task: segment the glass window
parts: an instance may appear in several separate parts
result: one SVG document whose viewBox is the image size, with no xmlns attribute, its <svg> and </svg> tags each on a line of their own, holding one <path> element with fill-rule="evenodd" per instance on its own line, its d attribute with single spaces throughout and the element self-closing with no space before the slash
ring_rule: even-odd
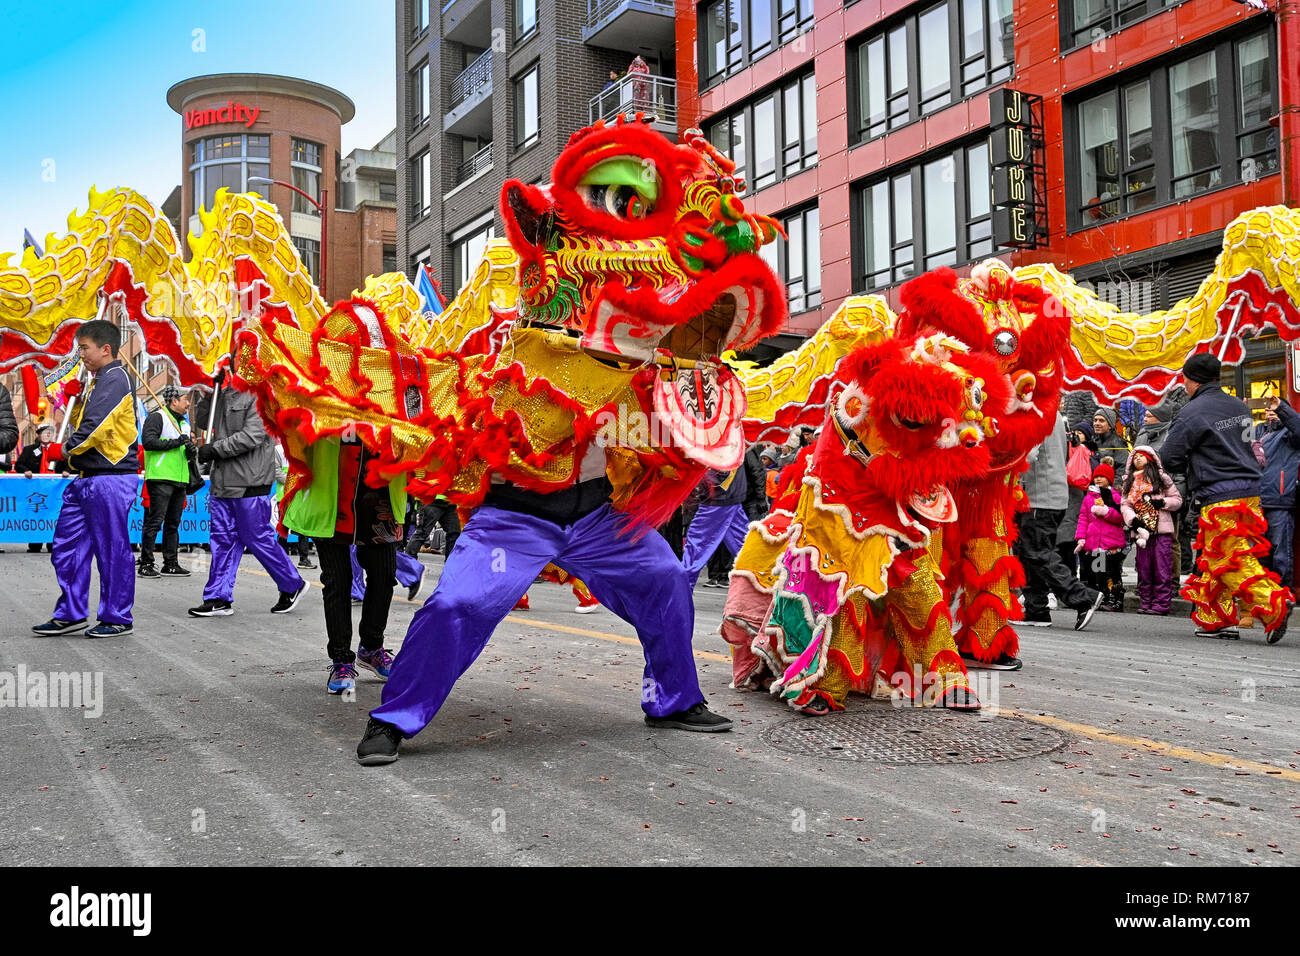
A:
<svg viewBox="0 0 1300 956">
<path fill-rule="evenodd" d="M 772 9 L 771 0 L 748 0 L 751 55 L 756 56 L 770 49 L 772 40 Z"/>
<path fill-rule="evenodd" d="M 417 128 L 428 120 L 429 114 L 429 89 L 430 67 L 427 59 L 414 69 L 411 74 L 412 128 Z"/>
<path fill-rule="evenodd" d="M 539 133 L 539 114 L 538 89 L 539 69 L 535 67 L 515 82 L 515 146 L 517 150 L 531 145 L 537 140 Z"/>
<path fill-rule="evenodd" d="M 413 284 L 418 284 L 420 270 L 431 262 L 431 249 L 427 247 L 414 254 L 412 258 L 410 279 Z"/>
<path fill-rule="evenodd" d="M 1237 44 L 1238 121 L 1244 133 L 1238 136 L 1238 155 L 1242 182 L 1253 182 L 1262 176 L 1280 171 L 1280 159 L 1278 149 L 1278 131 L 1269 125 L 1270 118 L 1276 112 L 1275 83 L 1275 70 L 1269 61 L 1269 34 L 1259 34 Z"/>
<path fill-rule="evenodd" d="M 781 219 L 788 239 L 784 244 L 783 267 L 778 267 L 778 274 L 782 274 L 786 283 L 790 312 L 795 313 L 815 309 L 821 305 L 820 229 L 818 208 L 815 206 Z"/>
<path fill-rule="evenodd" d="M 918 47 L 921 113 L 925 114 L 950 103 L 952 79 L 949 52 L 949 16 L 947 4 L 942 4 L 921 14 L 918 20 Z"/>
<path fill-rule="evenodd" d="M 217 191 L 223 187 L 235 193 L 243 191 L 243 169 L 241 163 L 222 163 L 204 167 L 204 197 L 203 204 L 208 211 L 213 208 Z"/>
<path fill-rule="evenodd" d="M 756 103 L 753 109 L 754 136 L 753 151 L 753 189 L 760 189 L 776 180 L 776 133 L 774 113 L 775 109 L 774 98 L 769 96 Z"/>
<path fill-rule="evenodd" d="M 515 0 L 514 6 L 515 20 L 515 39 L 524 37 L 535 29 L 537 24 L 537 0 Z"/>
<path fill-rule="evenodd" d="M 421 190 L 420 194 L 422 207 L 426 211 L 431 210 L 432 204 L 432 184 L 431 155 L 427 150 L 419 157 Z"/>
<path fill-rule="evenodd" d="M 1169 72 L 1170 126 L 1173 136 L 1173 194 L 1176 199 L 1220 184 L 1218 144 L 1219 134 L 1217 81 L 1213 52 L 1207 52 L 1188 61 L 1174 65 Z"/>
<path fill-rule="evenodd" d="M 490 222 L 466 235 L 459 233 L 453 236 L 451 240 L 453 255 L 453 279 L 455 291 L 459 292 L 482 258 L 487 242 L 494 237 L 493 223 Z"/>
<path fill-rule="evenodd" d="M 706 79 L 712 79 L 725 71 L 727 66 L 727 0 L 717 0 L 706 6 L 704 17 L 704 36 L 706 56 Z"/>
<path fill-rule="evenodd" d="M 858 59 L 860 91 L 859 104 L 859 128 L 865 137 L 872 138 L 886 131 L 886 106 L 887 88 L 885 79 L 886 71 L 885 42 L 884 37 L 878 37 L 860 46 Z"/>
<path fill-rule="evenodd" d="M 1125 124 L 1125 211 L 1133 211 L 1153 205 L 1155 201 L 1154 166 L 1154 150 L 1149 81 L 1145 80 L 1124 89 L 1125 104 L 1124 116 Z"/>
<path fill-rule="evenodd" d="M 414 32 L 417 34 L 421 33 L 429 27 L 429 0 L 413 0 L 413 11 L 412 24 Z"/>
<path fill-rule="evenodd" d="M 385 274 L 397 271 L 397 251 L 394 245 L 385 244 L 382 248 L 381 259 L 381 273 Z"/>
<path fill-rule="evenodd" d="M 955 191 L 956 175 L 954 157 L 948 156 L 925 165 L 923 169 L 924 202 L 923 206 L 925 262 L 925 269 L 955 265 L 957 260 L 957 241 L 956 222 L 953 212 L 957 208 Z"/>
<path fill-rule="evenodd" d="M 246 184 L 245 191 L 255 191 L 264 198 L 271 200 L 271 191 L 273 184 L 269 182 L 252 181 L 256 178 L 260 180 L 267 180 L 271 178 L 269 165 L 262 163 L 249 163 L 245 165 L 246 173 Z"/>
<path fill-rule="evenodd" d="M 993 255 L 991 227 L 991 175 L 988 158 L 988 144 L 984 142 L 966 149 L 967 162 L 966 177 L 967 197 L 966 260 L 974 261 Z"/>
<path fill-rule="evenodd" d="M 320 192 L 320 171 L 294 166 L 292 170 L 292 179 L 293 185 L 314 199 L 319 200 Z M 293 195 L 292 212 L 315 216 L 319 216 L 320 212 L 318 208 L 301 195 L 295 192 Z"/>
<path fill-rule="evenodd" d="M 909 109 L 910 89 L 908 69 L 906 26 L 898 26 L 887 34 L 889 73 L 889 105 L 888 110 L 890 128 L 905 122 Z"/>
<path fill-rule="evenodd" d="M 318 241 L 298 236 L 291 236 L 291 240 L 298 252 L 304 267 L 314 282 L 318 282 L 319 272 L 319 257 L 320 245 Z"/>
<path fill-rule="evenodd" d="M 295 138 L 292 141 L 291 162 L 321 168 L 321 144 Z"/>
<path fill-rule="evenodd" d="M 988 0 L 988 16 L 990 84 L 998 82 L 1010 76 L 1010 67 L 1014 62 L 1014 29 L 1012 13 L 1012 0 Z"/>
<path fill-rule="evenodd" d="M 782 92 L 782 176 L 787 177 L 815 164 L 817 160 L 816 144 L 815 87 L 814 77 L 809 75 L 785 87 Z"/>
<path fill-rule="evenodd" d="M 910 167 L 905 172 L 871 183 L 860 190 L 861 201 L 854 206 L 855 215 L 862 216 L 853 228 L 861 241 L 854 250 L 862 265 L 854 286 L 869 291 L 907 280 L 916 272 L 943 266 L 953 266 L 987 257 L 993 253 L 988 142 L 982 140 Z"/>
<path fill-rule="evenodd" d="M 1119 177 L 1118 158 L 1118 132 L 1116 99 L 1114 91 L 1086 100 L 1080 107 L 1080 157 L 1082 196 L 1086 215 L 1093 219 L 1107 218 L 1118 214 Z"/>
<path fill-rule="evenodd" d="M 266 158 L 270 158 L 270 137 L 267 135 L 248 135 L 245 137 L 246 143 L 246 155 L 250 157 Z"/>
</svg>

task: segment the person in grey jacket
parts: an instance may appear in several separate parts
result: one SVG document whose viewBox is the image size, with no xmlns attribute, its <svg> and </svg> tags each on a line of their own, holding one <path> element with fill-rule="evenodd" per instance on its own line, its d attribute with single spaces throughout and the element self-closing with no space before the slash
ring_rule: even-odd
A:
<svg viewBox="0 0 1300 956">
<path fill-rule="evenodd" d="M 209 508 L 210 523 L 211 566 L 201 605 L 187 611 L 193 617 L 227 616 L 233 613 L 233 593 L 235 580 L 245 548 L 253 554 L 276 583 L 280 593 L 271 613 L 283 614 L 295 610 L 308 586 L 280 546 L 271 521 L 270 493 L 279 469 L 273 439 L 266 431 L 252 395 L 229 387 L 216 390 L 217 408 L 210 440 L 198 448 L 199 464 L 211 463 Z M 196 415 L 197 422 L 207 422 L 213 397 L 201 400 Z"/>
<path fill-rule="evenodd" d="M 1085 585 L 1067 570 L 1056 547 L 1056 536 L 1068 503 L 1066 424 L 1058 411 L 1056 426 L 1043 443 L 1028 454 L 1029 469 L 1021 476 L 1020 483 L 1028 498 L 1030 509 L 1015 516 L 1019 533 L 1014 552 L 1024 568 L 1026 583 L 1022 591 L 1024 599 L 1024 622 L 1031 626 L 1049 626 L 1053 623 L 1047 603 L 1048 592 L 1055 594 L 1060 604 L 1076 611 L 1075 631 L 1084 629 L 1103 600 L 1103 594 Z"/>
</svg>

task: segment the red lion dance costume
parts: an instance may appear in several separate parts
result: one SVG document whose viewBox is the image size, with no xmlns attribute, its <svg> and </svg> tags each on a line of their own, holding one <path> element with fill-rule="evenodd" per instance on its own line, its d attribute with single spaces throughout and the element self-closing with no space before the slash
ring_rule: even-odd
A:
<svg viewBox="0 0 1300 956">
<path fill-rule="evenodd" d="M 1014 513 L 1025 506 L 1016 480 L 1029 453 L 1055 424 L 1061 378 L 1061 351 L 1068 345 L 1069 322 L 1058 302 L 1041 288 L 1017 283 L 1001 263 L 990 260 L 961 281 L 947 268 L 914 280 L 902 290 L 904 309 L 885 341 L 897 350 L 883 367 L 871 349 L 842 360 L 835 374 L 838 396 L 813 453 L 804 456 L 802 488 L 786 479 L 772 515 L 753 526 L 734 572 L 721 632 L 733 647 L 734 684 L 763 683 L 798 709 L 815 715 L 842 708 L 849 691 L 898 693 L 921 702 L 971 710 L 981 705 L 967 682 L 961 651 L 978 661 L 996 660 L 1017 650 L 1016 632 L 1006 623 L 1020 611 L 1009 590 L 1022 584 L 1023 574 L 1010 549 L 1015 539 Z M 951 342 L 954 356 L 971 382 L 979 381 L 978 398 L 959 402 L 934 367 L 925 368 L 925 342 Z M 968 430 L 956 445 L 924 430 L 946 420 Z M 841 527 L 826 516 L 841 500 L 849 505 Z M 808 546 L 809 529 L 820 529 L 820 548 Z M 954 639 L 950 606 L 956 606 L 959 631 Z"/>
</svg>

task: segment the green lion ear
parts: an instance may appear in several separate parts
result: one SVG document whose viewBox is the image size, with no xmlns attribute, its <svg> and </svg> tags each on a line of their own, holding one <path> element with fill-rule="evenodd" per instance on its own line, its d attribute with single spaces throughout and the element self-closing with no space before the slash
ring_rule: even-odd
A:
<svg viewBox="0 0 1300 956">
<path fill-rule="evenodd" d="M 658 200 L 660 189 L 658 173 L 653 164 L 641 158 L 628 156 L 609 159 L 594 165 L 579 181 L 579 186 L 627 186 L 636 190 L 640 196 L 652 205 Z"/>
</svg>

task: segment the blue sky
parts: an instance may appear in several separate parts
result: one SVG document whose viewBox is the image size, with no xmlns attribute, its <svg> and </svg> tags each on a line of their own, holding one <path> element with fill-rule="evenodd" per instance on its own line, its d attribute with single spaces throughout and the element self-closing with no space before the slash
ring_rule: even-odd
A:
<svg viewBox="0 0 1300 956">
<path fill-rule="evenodd" d="M 65 233 L 69 213 L 86 207 L 89 187 L 131 186 L 159 205 L 181 180 L 181 118 L 166 105 L 165 91 L 179 80 L 195 75 L 225 72 L 263 72 L 302 77 L 335 87 L 355 101 L 358 114 L 342 131 L 342 151 L 372 146 L 395 126 L 395 70 L 394 7 L 392 0 L 258 0 L 120 0 L 116 2 L 0 1 L 0 252 L 20 252 L 24 227 L 44 244 L 47 232 Z M 201 31 L 202 51 L 196 51 L 195 29 Z"/>
</svg>

